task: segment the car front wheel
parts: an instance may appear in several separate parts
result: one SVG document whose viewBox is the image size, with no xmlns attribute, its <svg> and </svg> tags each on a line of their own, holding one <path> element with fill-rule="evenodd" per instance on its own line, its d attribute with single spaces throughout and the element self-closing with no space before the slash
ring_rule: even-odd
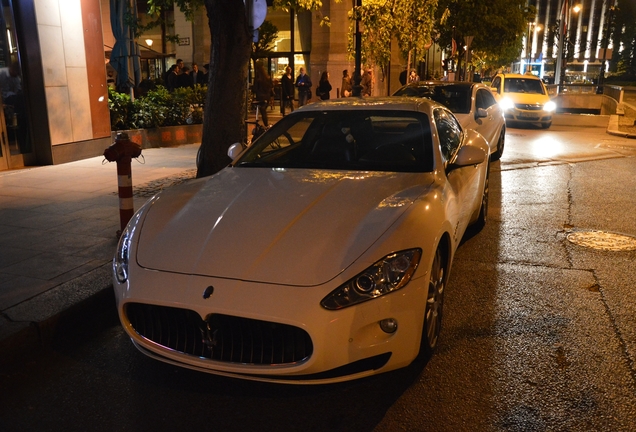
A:
<svg viewBox="0 0 636 432">
<path fill-rule="evenodd" d="M 495 152 L 491 155 L 491 159 L 492 161 L 496 161 L 500 159 L 503 153 L 505 144 L 505 126 L 503 126 L 501 130 L 497 144 L 497 147 Z"/>
<path fill-rule="evenodd" d="M 435 253 L 430 273 L 425 312 L 422 339 L 421 337 L 420 358 L 429 359 L 432 355 L 437 344 L 441 328 L 442 317 L 445 286 L 447 281 L 447 277 L 446 266 L 442 249 L 438 247 Z"/>
</svg>

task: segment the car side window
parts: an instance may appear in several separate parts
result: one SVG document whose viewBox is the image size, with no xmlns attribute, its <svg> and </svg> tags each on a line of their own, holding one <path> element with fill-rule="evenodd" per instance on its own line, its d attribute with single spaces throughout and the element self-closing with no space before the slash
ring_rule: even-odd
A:
<svg viewBox="0 0 636 432">
<path fill-rule="evenodd" d="M 501 78 L 499 77 L 495 77 L 495 78 L 492 82 L 491 86 L 492 88 L 496 88 L 499 93 L 500 89 L 501 83 Z"/>
<path fill-rule="evenodd" d="M 482 108 L 487 109 L 492 106 L 496 104 L 494 97 L 491 92 L 483 89 L 478 89 L 476 97 L 476 108 Z"/>
<path fill-rule="evenodd" d="M 445 162 L 450 160 L 458 149 L 461 143 L 461 136 L 462 132 L 461 127 L 455 118 L 445 110 L 441 109 L 436 109 L 434 112 L 434 117 L 440 144 L 442 156 Z"/>
</svg>

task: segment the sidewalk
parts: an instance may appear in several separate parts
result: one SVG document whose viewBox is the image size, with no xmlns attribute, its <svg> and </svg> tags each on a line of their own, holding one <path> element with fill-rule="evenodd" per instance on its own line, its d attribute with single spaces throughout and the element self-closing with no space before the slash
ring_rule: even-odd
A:
<svg viewBox="0 0 636 432">
<path fill-rule="evenodd" d="M 115 163 L 104 163 L 103 156 L 60 165 L 0 172 L 0 363 L 22 350 L 33 351 L 54 336 L 56 324 L 62 314 L 73 310 L 73 306 L 99 298 L 96 307 L 111 296 L 111 262 L 117 243 L 116 233 L 120 228 L 118 189 Z M 135 209 L 139 208 L 148 198 L 163 188 L 193 178 L 196 174 L 196 156 L 199 145 L 192 144 L 174 148 L 144 149 L 140 158 L 132 161 L 132 175 Z"/>
<path fill-rule="evenodd" d="M 100 317 L 115 313 L 111 276 L 112 260 L 118 240 L 116 234 L 120 227 L 119 205 L 116 163 L 108 163 L 102 156 L 59 165 L 28 168 L 12 171 L 0 171 L 0 364 L 10 363 L 51 344 L 63 324 L 85 326 L 87 317 Z M 132 161 L 132 178 L 135 210 L 160 190 L 194 178 L 196 174 L 196 156 L 200 144 L 190 144 L 178 147 L 144 149 L 140 158 Z M 267 111 L 271 125 L 281 118 L 278 106 Z"/>
<path fill-rule="evenodd" d="M 607 130 L 607 133 L 614 135 L 630 138 L 636 138 L 636 107 L 628 103 L 623 103 L 624 107 L 624 115 L 611 115 Z"/>
</svg>

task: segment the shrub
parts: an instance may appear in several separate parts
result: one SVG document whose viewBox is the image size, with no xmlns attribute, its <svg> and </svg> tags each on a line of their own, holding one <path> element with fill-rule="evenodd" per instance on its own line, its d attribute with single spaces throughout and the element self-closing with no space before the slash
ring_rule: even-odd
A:
<svg viewBox="0 0 636 432">
<path fill-rule="evenodd" d="M 120 93 L 109 88 L 109 106 L 111 117 L 111 130 L 133 129 L 190 124 L 200 124 L 203 120 L 203 106 L 208 87 L 198 85 L 194 88 L 180 88 L 171 93 L 163 86 L 159 85 L 154 89 L 148 91 L 146 95 L 139 97 L 133 103 L 129 95 Z"/>
</svg>

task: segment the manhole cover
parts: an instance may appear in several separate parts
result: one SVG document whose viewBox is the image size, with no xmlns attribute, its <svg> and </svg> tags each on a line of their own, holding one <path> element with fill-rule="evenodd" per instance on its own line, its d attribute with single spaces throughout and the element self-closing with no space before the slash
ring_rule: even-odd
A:
<svg viewBox="0 0 636 432">
<path fill-rule="evenodd" d="M 636 250 L 636 238 L 630 236 L 600 231 L 581 231 L 579 232 L 574 232 L 567 235 L 567 239 L 572 243 L 581 246 L 600 250 L 613 251 L 627 251 Z"/>
</svg>

